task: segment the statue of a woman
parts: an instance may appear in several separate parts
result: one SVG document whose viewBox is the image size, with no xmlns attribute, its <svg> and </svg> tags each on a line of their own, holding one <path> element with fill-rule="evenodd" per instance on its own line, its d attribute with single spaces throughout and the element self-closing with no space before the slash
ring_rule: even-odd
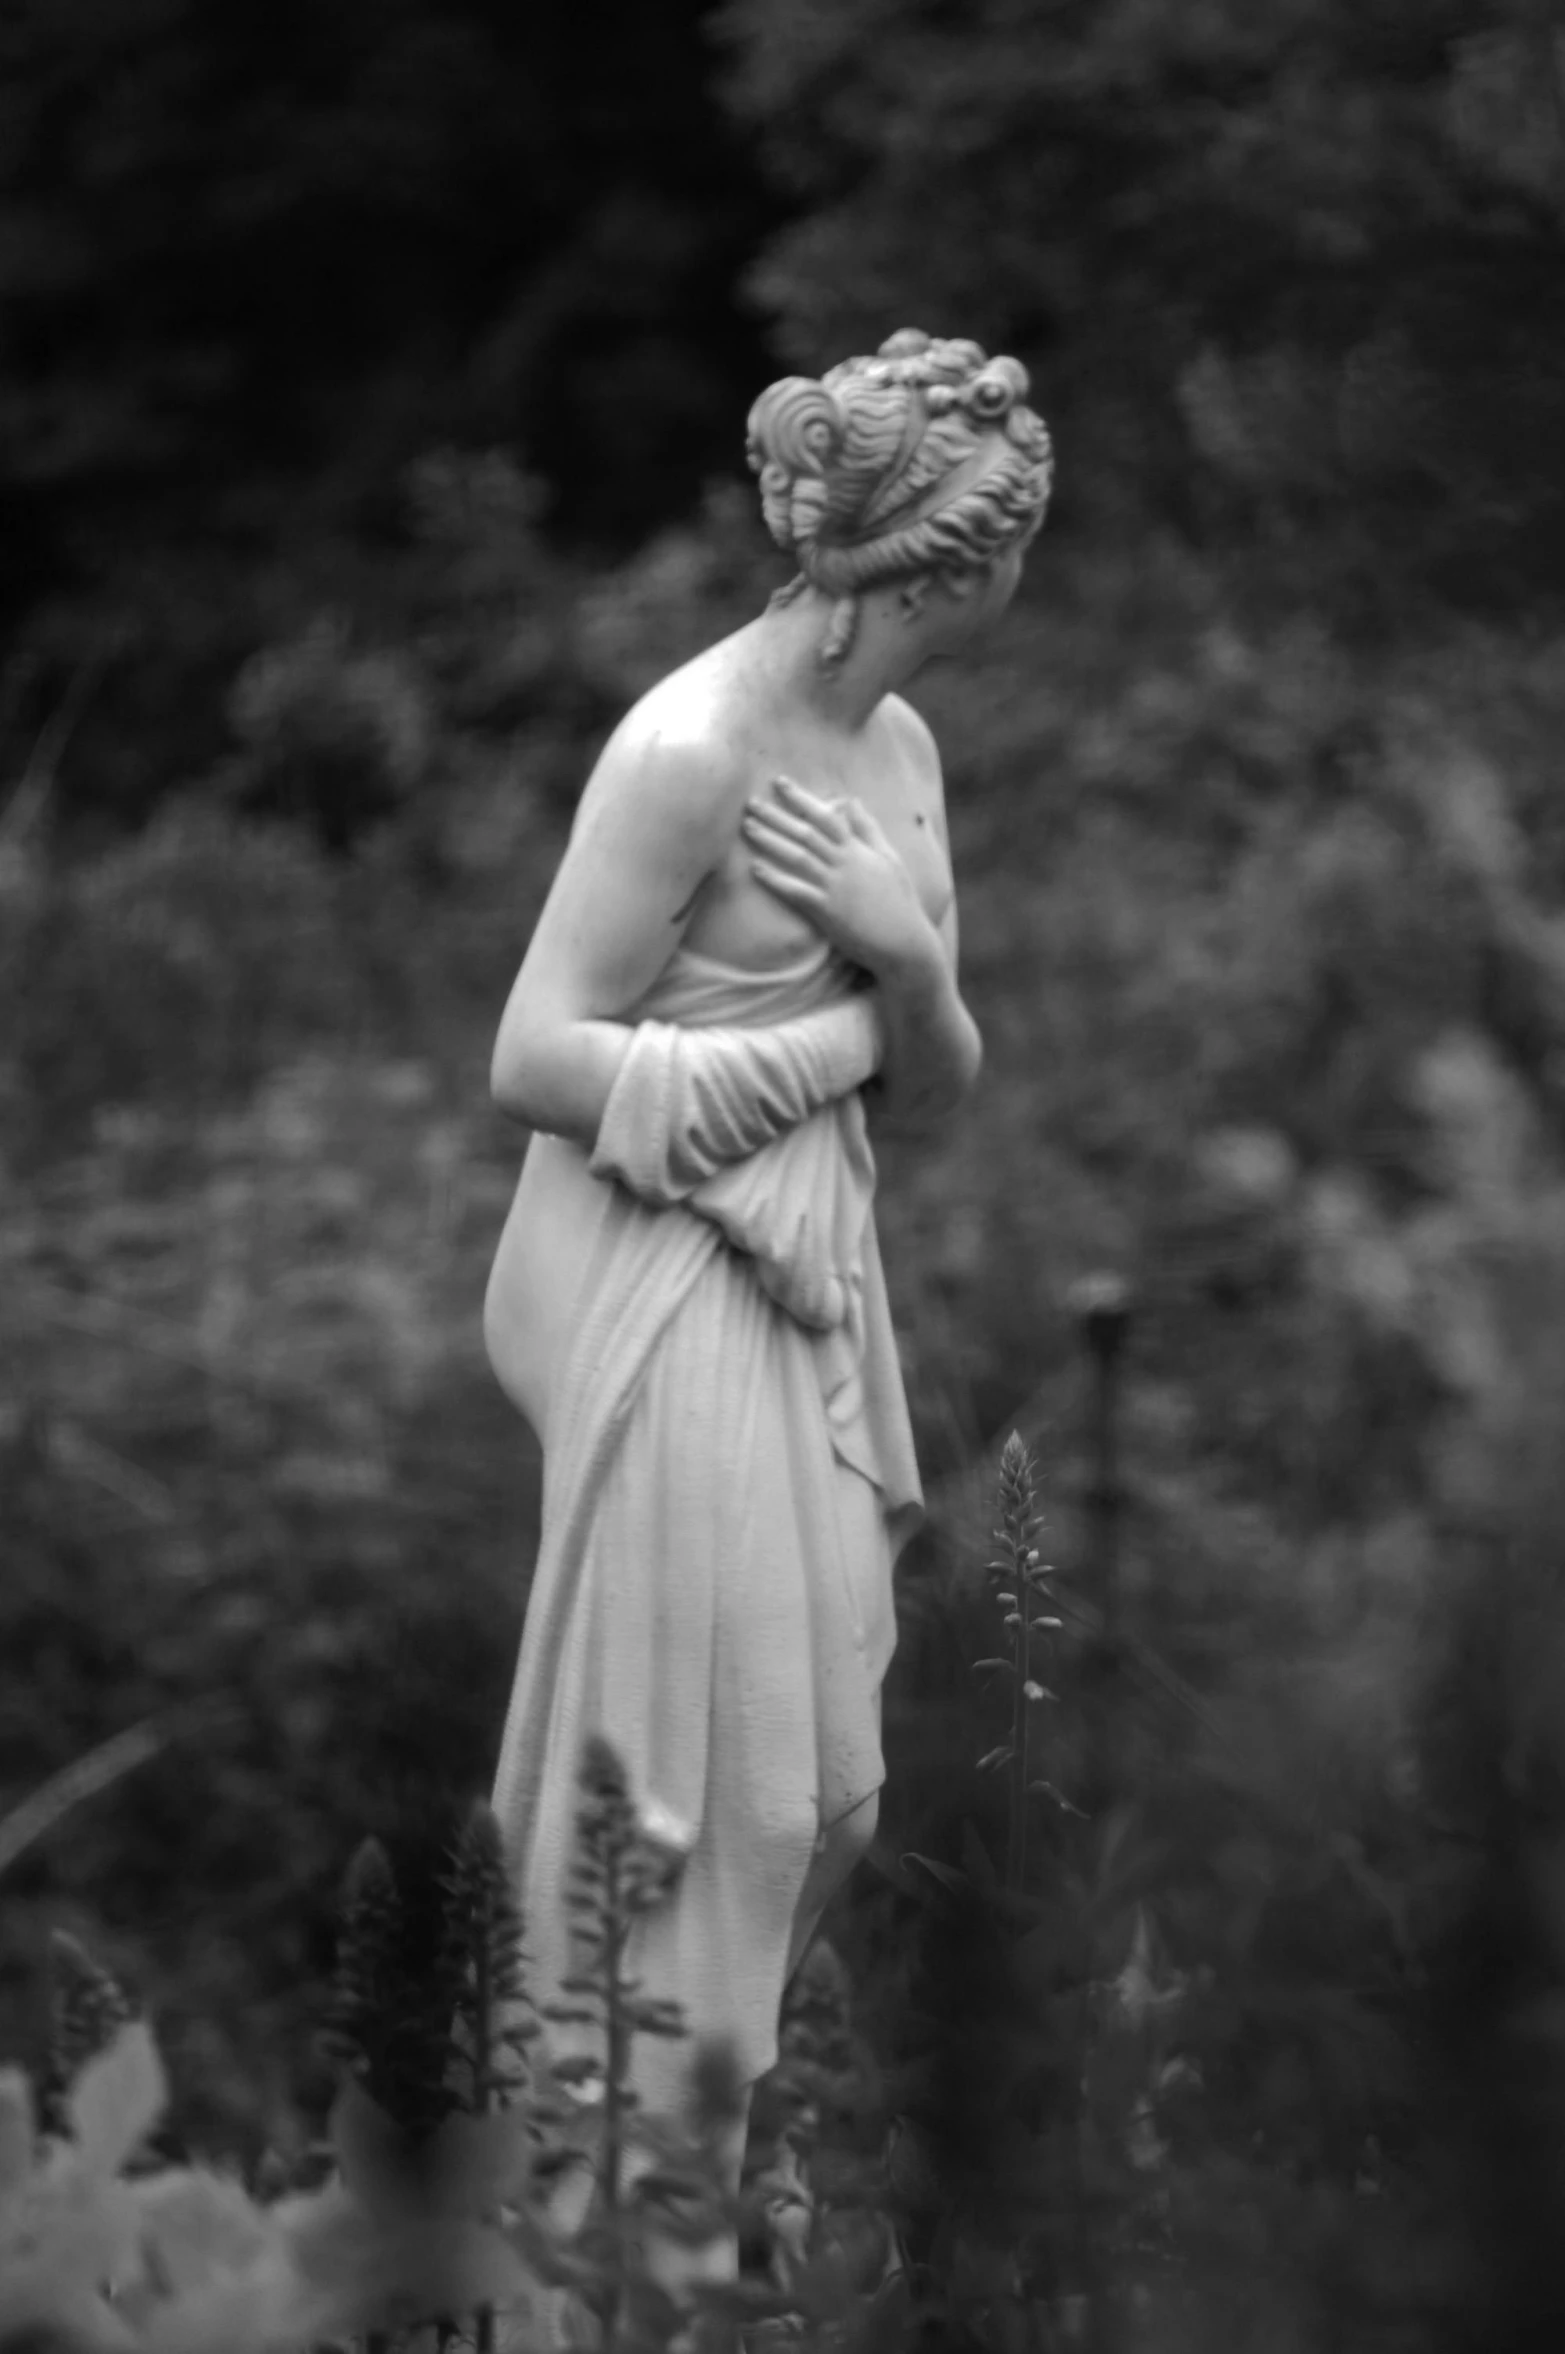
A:
<svg viewBox="0 0 1565 2354">
<path fill-rule="evenodd" d="M 1007 604 L 1048 498 L 1051 450 L 1018 362 L 909 330 L 816 380 L 786 378 L 761 395 L 748 424 L 767 525 L 800 569 L 762 615 L 658 684 L 626 715 L 601 756 L 503 1018 L 492 1062 L 495 1100 L 534 1131 L 487 1293 L 486 1336 L 497 1378 L 540 1437 L 545 1463 L 542 1538 L 493 1800 L 517 1861 L 536 1994 L 547 2001 L 569 1968 L 566 1892 L 583 1740 L 600 1731 L 623 1758 L 636 1802 L 688 1852 L 672 1895 L 641 1924 L 634 1960 L 647 1993 L 679 2000 L 694 2032 L 730 2038 L 747 2082 L 774 2064 L 780 1996 L 826 1900 L 870 1841 L 883 1772 L 878 1697 L 895 1639 L 891 1567 L 922 1500 L 875 1234 L 864 1098 L 912 1125 L 950 1113 L 975 1080 L 982 1045 L 957 990 L 955 917 L 938 756 L 926 725 L 895 691 L 930 658 L 956 650 Z M 637 2088 L 651 2110 L 676 2107 L 689 2048 L 642 2043 Z"/>
</svg>

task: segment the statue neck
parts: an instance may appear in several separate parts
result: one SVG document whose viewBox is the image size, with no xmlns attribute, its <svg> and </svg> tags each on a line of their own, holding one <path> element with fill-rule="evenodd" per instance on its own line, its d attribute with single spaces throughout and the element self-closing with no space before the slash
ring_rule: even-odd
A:
<svg viewBox="0 0 1565 2354">
<path fill-rule="evenodd" d="M 767 608 L 747 633 L 760 680 L 778 700 L 809 711 L 828 727 L 854 734 L 866 724 L 886 694 L 900 690 L 931 655 L 928 615 L 907 616 L 897 583 L 866 588 L 858 597 L 858 625 L 851 646 L 841 661 L 828 667 L 819 659 L 832 622 L 836 599 L 811 585 L 786 605 Z"/>
</svg>

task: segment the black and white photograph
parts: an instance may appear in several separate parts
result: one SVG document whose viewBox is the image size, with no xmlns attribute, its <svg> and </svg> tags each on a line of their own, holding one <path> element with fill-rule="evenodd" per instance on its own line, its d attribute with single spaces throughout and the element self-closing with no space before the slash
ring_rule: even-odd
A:
<svg viewBox="0 0 1565 2354">
<path fill-rule="evenodd" d="M 1558 2354 L 1565 2345 L 1565 0 L 0 0 L 0 2354 Z"/>
</svg>

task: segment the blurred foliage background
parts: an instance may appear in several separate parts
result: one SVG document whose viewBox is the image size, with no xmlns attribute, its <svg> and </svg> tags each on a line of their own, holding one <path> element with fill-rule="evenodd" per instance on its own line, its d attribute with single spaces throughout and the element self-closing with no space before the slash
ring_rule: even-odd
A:
<svg viewBox="0 0 1565 2354">
<path fill-rule="evenodd" d="M 1152 1971 L 1180 2063 L 1134 2160 L 1169 2268 L 1144 2343 L 1298 2350 L 1555 2347 L 1565 2306 L 1565 1601 L 1560 1568 L 1565 1332 L 1565 19 L 1543 0 L 723 0 L 329 0 L 15 0 L 0 18 L 0 1259 L 0 1791 L 9 1805 L 128 1725 L 162 1745 L 7 1864 L 0 1893 L 0 2041 L 36 2049 L 47 1928 L 75 1928 L 155 2006 L 190 2138 L 209 2148 L 301 2147 L 324 2093 L 309 2034 L 324 2012 L 336 1878 L 363 1833 L 426 1856 L 489 1776 L 537 1528 L 537 1460 L 482 1361 L 477 1310 L 523 1142 L 487 1105 L 492 1030 L 596 748 L 628 700 L 777 584 L 742 471 L 742 414 L 761 383 L 920 324 L 1022 354 L 1059 444 L 1058 505 L 1001 636 L 918 692 L 945 749 L 968 993 L 989 1051 L 973 1110 L 937 1147 L 884 1153 L 881 1226 L 933 1517 L 903 1579 L 904 1638 L 888 1699 L 887 1849 L 952 1857 L 991 1801 L 970 1773 L 993 1450 L 1014 1423 L 1038 1449 L 1059 1574 L 1093 1613 L 1086 1377 L 1070 1287 L 1105 1266 L 1134 1287 L 1121 1430 L 1120 1667 L 1105 1682 L 1063 1643 L 1060 1773 L 1095 1775 L 1089 1968 L 1056 1958 L 1063 1985 Z M 895 1870 L 857 1889 L 840 1928 L 903 2106 L 966 1982 Z"/>
</svg>

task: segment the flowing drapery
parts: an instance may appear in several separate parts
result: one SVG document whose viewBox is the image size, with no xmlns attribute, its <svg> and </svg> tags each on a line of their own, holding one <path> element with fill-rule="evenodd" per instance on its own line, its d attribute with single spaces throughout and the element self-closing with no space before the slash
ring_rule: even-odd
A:
<svg viewBox="0 0 1565 2354">
<path fill-rule="evenodd" d="M 493 1802 L 518 1869 L 535 1992 L 547 2001 L 571 1964 L 566 1896 L 583 1740 L 601 1731 L 624 1759 L 634 1796 L 688 1826 L 695 1842 L 675 1893 L 639 1929 L 633 1959 L 647 1991 L 681 2000 L 694 2030 L 730 2037 L 746 2079 L 772 2065 L 783 1968 L 798 1899 L 819 1835 L 881 1782 L 878 1694 L 895 1640 L 890 1569 L 922 1502 L 872 1216 L 874 1166 L 857 1090 L 793 1118 L 824 1085 L 822 1055 L 851 1032 L 854 976 L 824 945 L 785 971 L 757 975 L 682 949 L 632 1019 L 636 1031 L 579 1198 L 591 1223 L 568 1346 L 552 1380 L 541 1541 Z M 756 1117 L 774 1140 L 732 1159 Z"/>
</svg>

